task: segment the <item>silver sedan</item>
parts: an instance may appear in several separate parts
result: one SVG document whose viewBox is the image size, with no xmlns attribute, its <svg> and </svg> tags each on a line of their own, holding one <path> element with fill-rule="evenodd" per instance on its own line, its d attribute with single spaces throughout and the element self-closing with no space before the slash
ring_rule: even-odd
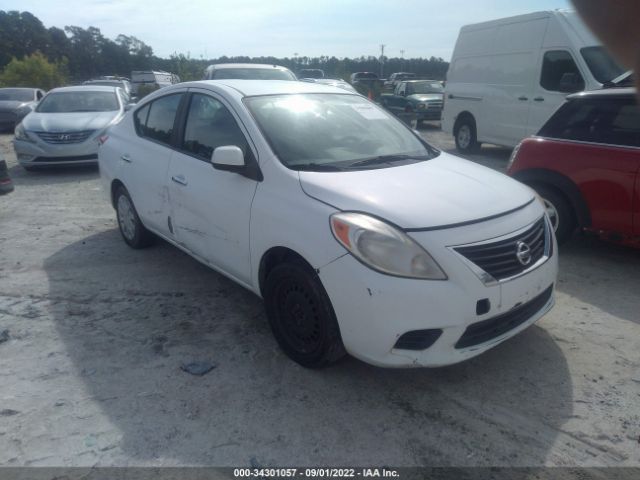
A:
<svg viewBox="0 0 640 480">
<path fill-rule="evenodd" d="M 79 86 L 53 89 L 45 96 L 36 109 L 25 117 L 15 130 L 14 147 L 18 161 L 25 169 L 32 170 L 40 166 L 63 165 L 97 164 L 97 155 L 100 139 L 108 127 L 119 120 L 128 108 L 126 95 L 121 88 L 102 86 Z"/>
</svg>

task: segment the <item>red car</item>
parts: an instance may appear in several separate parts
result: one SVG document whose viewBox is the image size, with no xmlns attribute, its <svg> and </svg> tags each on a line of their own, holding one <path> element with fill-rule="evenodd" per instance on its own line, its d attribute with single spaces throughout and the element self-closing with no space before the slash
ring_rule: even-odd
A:
<svg viewBox="0 0 640 480">
<path fill-rule="evenodd" d="M 571 95 L 542 128 L 537 136 L 525 139 L 513 152 L 508 169 L 508 174 L 535 189 L 546 204 L 548 213 L 556 231 L 558 242 L 566 241 L 578 229 L 590 231 L 610 240 L 640 248 L 640 110 L 636 101 L 636 90 L 631 88 L 612 88 Z"/>
</svg>

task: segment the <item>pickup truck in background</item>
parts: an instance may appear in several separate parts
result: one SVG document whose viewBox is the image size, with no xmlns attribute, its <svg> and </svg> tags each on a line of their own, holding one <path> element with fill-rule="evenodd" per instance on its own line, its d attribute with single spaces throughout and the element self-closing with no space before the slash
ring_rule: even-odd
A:
<svg viewBox="0 0 640 480">
<path fill-rule="evenodd" d="M 400 81 L 416 79 L 417 77 L 415 73 L 403 72 L 398 72 L 396 73 L 392 73 L 389 77 L 384 83 L 384 89 L 387 91 L 392 92 Z"/>
<path fill-rule="evenodd" d="M 408 80 L 399 82 L 392 93 L 383 93 L 380 99 L 380 103 L 387 109 L 398 116 L 402 116 L 408 113 L 415 113 L 418 124 L 424 120 L 434 120 L 439 121 L 441 118 L 444 99 L 444 90 L 441 82 L 434 80 Z"/>
</svg>

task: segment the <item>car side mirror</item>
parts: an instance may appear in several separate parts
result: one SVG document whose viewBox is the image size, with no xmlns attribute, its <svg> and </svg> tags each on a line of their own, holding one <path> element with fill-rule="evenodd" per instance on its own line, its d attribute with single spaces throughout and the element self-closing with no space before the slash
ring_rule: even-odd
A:
<svg viewBox="0 0 640 480">
<path fill-rule="evenodd" d="M 246 165 L 243 151 L 238 147 L 234 145 L 230 145 L 228 146 L 224 146 L 218 147 L 214 150 L 211 158 L 211 162 L 214 168 L 225 171 L 235 172 L 237 173 L 242 171 Z"/>
</svg>

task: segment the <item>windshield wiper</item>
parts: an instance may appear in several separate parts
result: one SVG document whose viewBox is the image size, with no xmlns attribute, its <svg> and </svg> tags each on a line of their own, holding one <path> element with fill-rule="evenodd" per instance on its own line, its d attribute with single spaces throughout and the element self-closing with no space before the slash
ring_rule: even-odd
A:
<svg viewBox="0 0 640 480">
<path fill-rule="evenodd" d="M 344 168 L 336 165 L 330 164 L 324 164 L 308 163 L 310 164 L 289 165 L 288 167 L 294 170 L 299 171 L 319 171 L 317 172 L 326 171 L 331 172 L 344 171 Z"/>
<path fill-rule="evenodd" d="M 404 154 L 400 155 L 384 155 L 358 160 L 349 164 L 344 168 L 356 168 L 370 166 L 382 165 L 386 164 L 390 165 L 396 162 L 400 162 L 410 160 L 421 161 L 430 159 L 432 157 L 424 155 L 409 155 Z"/>
</svg>

